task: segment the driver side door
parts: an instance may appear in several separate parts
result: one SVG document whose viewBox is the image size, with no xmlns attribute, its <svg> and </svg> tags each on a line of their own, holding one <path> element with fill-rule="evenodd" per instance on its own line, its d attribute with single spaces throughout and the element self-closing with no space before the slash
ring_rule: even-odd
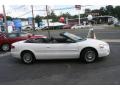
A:
<svg viewBox="0 0 120 90">
<path fill-rule="evenodd" d="M 47 45 L 45 50 L 47 50 L 47 53 L 44 55 L 52 59 L 57 59 L 55 58 L 59 59 L 70 58 L 78 58 L 79 56 L 78 44 L 76 43 L 49 43 L 49 45 Z"/>
</svg>

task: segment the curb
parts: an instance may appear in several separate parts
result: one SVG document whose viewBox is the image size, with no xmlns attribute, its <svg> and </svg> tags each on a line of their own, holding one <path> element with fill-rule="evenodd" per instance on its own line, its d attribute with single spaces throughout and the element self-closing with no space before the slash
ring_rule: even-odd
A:
<svg viewBox="0 0 120 90">
<path fill-rule="evenodd" d="M 111 42 L 120 42 L 120 39 L 102 39 L 102 41 Z"/>
</svg>

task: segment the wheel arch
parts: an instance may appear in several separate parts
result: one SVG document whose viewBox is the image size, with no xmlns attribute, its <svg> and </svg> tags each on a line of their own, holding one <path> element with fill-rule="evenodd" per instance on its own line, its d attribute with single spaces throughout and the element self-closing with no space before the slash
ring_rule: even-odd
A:
<svg viewBox="0 0 120 90">
<path fill-rule="evenodd" d="M 20 57 L 22 57 L 23 53 L 28 52 L 30 52 L 34 57 L 36 60 L 35 54 L 30 50 L 23 50 L 22 52 L 21 50 Z"/>
<path fill-rule="evenodd" d="M 82 53 L 82 52 L 87 49 L 91 49 L 95 51 L 97 55 L 98 58 L 98 53 L 97 49 L 96 49 L 93 47 L 86 47 L 82 49 L 80 53 L 80 58 Z"/>
</svg>

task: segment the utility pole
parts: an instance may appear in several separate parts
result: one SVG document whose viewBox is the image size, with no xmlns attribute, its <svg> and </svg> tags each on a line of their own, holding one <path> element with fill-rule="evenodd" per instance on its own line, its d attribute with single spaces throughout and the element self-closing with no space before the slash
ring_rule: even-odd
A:
<svg viewBox="0 0 120 90">
<path fill-rule="evenodd" d="M 46 4 L 46 8 L 47 20 L 47 25 L 49 30 L 49 26 L 48 14 L 48 6 Z M 51 38 L 50 33 L 50 31 L 48 30 L 48 34 L 49 38 Z"/>
<path fill-rule="evenodd" d="M 78 10 L 79 14 L 79 26 L 81 22 L 80 21 L 80 10 Z"/>
<path fill-rule="evenodd" d="M 4 19 L 6 32 L 8 33 L 7 21 L 5 9 L 4 5 L 3 4 L 3 9 Z"/>
<path fill-rule="evenodd" d="M 80 16 L 81 5 L 75 5 L 75 7 L 78 11 L 78 18 L 79 16 L 78 20 L 79 20 L 78 22 L 80 26 Z"/>
<path fill-rule="evenodd" d="M 68 26 L 68 17 L 66 17 L 66 23 Z"/>
<path fill-rule="evenodd" d="M 32 13 L 32 26 L 34 32 L 35 30 L 35 22 L 33 9 L 33 5 L 31 5 Z"/>
</svg>

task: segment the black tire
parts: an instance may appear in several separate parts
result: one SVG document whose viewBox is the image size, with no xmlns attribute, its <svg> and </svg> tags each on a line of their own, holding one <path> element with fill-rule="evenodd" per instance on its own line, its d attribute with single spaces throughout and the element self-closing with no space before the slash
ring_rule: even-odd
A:
<svg viewBox="0 0 120 90">
<path fill-rule="evenodd" d="M 21 57 L 22 62 L 25 64 L 31 64 L 35 62 L 35 57 L 32 52 L 28 51 L 24 51 L 26 52 L 22 52 Z"/>
<path fill-rule="evenodd" d="M 5 51 L 10 51 L 10 45 L 8 44 L 4 44 L 1 46 L 1 50 L 7 52 Z"/>
<path fill-rule="evenodd" d="M 81 53 L 80 57 L 81 61 L 87 63 L 91 63 L 95 62 L 95 61 L 98 57 L 97 51 L 91 48 L 88 48 L 84 49 Z"/>
</svg>

